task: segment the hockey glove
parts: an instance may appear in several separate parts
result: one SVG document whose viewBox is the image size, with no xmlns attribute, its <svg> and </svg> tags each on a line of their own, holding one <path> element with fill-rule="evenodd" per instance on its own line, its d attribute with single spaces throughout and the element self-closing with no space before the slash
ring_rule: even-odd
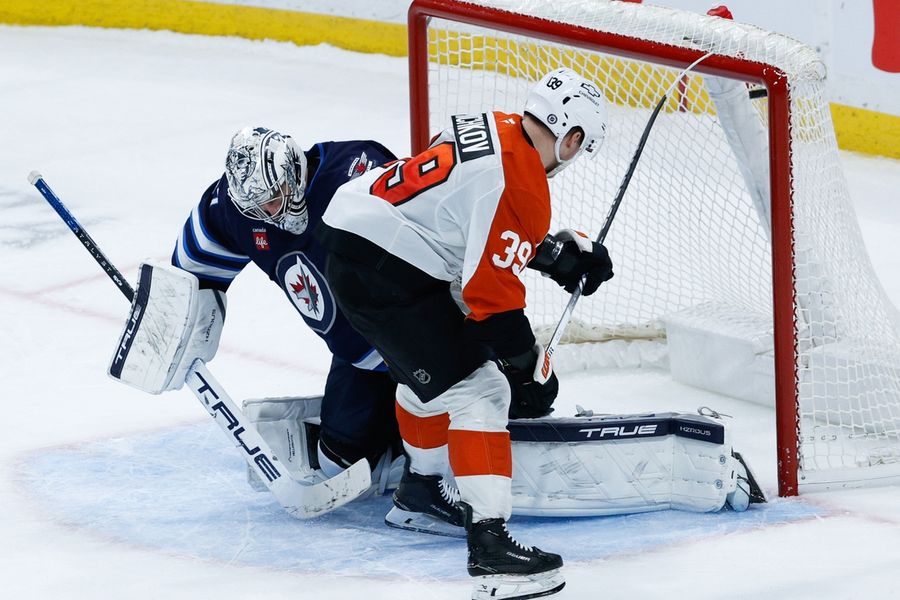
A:
<svg viewBox="0 0 900 600">
<path fill-rule="evenodd" d="M 509 410 L 509 419 L 530 418 L 539 418 L 550 414 L 553 410 L 552 405 L 557 396 L 559 386 L 556 374 L 550 370 L 548 374 L 542 375 L 538 359 L 543 356 L 543 347 L 537 343 L 532 349 L 523 354 L 499 361 L 501 369 L 506 376 L 511 386 L 512 398 Z"/>
<path fill-rule="evenodd" d="M 554 236 L 548 235 L 540 245 L 534 258 L 527 266 L 544 273 L 565 289 L 568 293 L 573 293 L 582 277 L 587 276 L 581 295 L 588 296 L 594 293 L 602 283 L 613 277 L 613 266 L 607 250 L 602 244 L 592 241 L 583 234 L 570 229 L 563 229 Z"/>
</svg>

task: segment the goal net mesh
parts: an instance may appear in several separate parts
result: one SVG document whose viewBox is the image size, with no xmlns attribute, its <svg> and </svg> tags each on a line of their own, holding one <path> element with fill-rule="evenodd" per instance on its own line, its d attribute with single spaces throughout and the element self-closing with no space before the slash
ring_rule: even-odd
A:
<svg viewBox="0 0 900 600">
<path fill-rule="evenodd" d="M 565 66 L 584 74 L 604 91 L 609 107 L 609 133 L 596 159 L 581 158 L 551 180 L 553 215 L 551 231 L 570 226 L 594 236 L 601 228 L 654 106 L 674 83 L 606 240 L 615 264 L 615 279 L 578 305 L 563 342 L 596 342 L 625 338 L 666 339 L 666 317 L 686 310 L 705 316 L 724 329 L 752 326 L 761 331 L 761 353 L 771 352 L 773 329 L 773 282 L 767 181 L 756 196 L 751 190 L 754 169 L 738 159 L 723 130 L 703 75 L 693 73 L 676 82 L 680 69 L 665 66 L 666 58 L 639 60 L 624 55 L 583 49 L 572 43 L 543 41 L 538 34 L 518 35 L 435 16 L 427 25 L 429 130 L 433 134 L 446 127 L 452 114 L 497 110 L 520 114 L 529 89 L 546 71 Z M 813 50 L 789 38 L 725 19 L 626 2 L 563 0 L 482 0 L 472 4 L 596 31 L 773 65 L 786 75 L 790 98 L 790 155 L 791 175 L 792 238 L 795 354 L 794 363 L 799 415 L 798 447 L 802 480 L 816 481 L 818 472 L 835 481 L 874 478 L 872 468 L 900 463 L 900 320 L 870 267 L 843 176 L 824 87 L 825 68 Z M 569 298 L 555 284 L 528 271 L 528 313 L 537 331 L 548 337 Z M 751 100 L 766 128 L 766 99 Z M 768 170 L 768 156 L 754 155 L 756 171 Z"/>
</svg>

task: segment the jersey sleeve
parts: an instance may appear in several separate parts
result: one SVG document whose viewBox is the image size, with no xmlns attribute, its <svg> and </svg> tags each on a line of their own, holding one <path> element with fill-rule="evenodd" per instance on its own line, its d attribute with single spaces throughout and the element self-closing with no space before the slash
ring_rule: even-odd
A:
<svg viewBox="0 0 900 600">
<path fill-rule="evenodd" d="M 549 190 L 545 173 L 538 154 L 522 137 L 504 130 L 502 124 L 498 126 L 502 149 L 503 188 L 499 195 L 485 196 L 481 198 L 470 221 L 466 256 L 462 281 L 462 298 L 470 311 L 468 318 L 478 322 L 495 314 L 524 309 L 526 302 L 524 285 L 520 279 L 520 275 L 549 229 L 550 219 Z"/>
<path fill-rule="evenodd" d="M 211 288 L 226 291 L 233 280 L 250 261 L 249 257 L 240 253 L 225 232 L 223 207 L 218 206 L 221 201 L 218 193 L 219 187 L 224 184 L 221 179 L 209 188 L 199 203 L 191 212 L 183 227 L 172 256 L 172 264 L 197 276 L 200 282 L 200 288 Z"/>
<path fill-rule="evenodd" d="M 512 128 L 520 126 L 519 121 L 500 114 L 498 128 L 502 149 L 503 187 L 498 196 L 485 196 L 480 201 L 471 220 L 462 281 L 462 299 L 470 311 L 467 317 L 467 327 L 475 337 L 490 345 L 500 357 L 516 355 L 528 351 L 534 343 L 534 337 L 524 310 L 526 303 L 526 291 L 520 275 L 548 231 L 550 223 L 550 204 L 548 183 L 539 156 L 523 137 Z"/>
</svg>

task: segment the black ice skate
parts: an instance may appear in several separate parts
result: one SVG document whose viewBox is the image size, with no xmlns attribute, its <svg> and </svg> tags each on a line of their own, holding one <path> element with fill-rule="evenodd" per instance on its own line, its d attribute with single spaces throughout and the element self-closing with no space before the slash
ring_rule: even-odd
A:
<svg viewBox="0 0 900 600">
<path fill-rule="evenodd" d="M 391 527 L 437 535 L 462 538 L 466 536 L 464 525 L 464 512 L 459 503 L 459 491 L 449 484 L 440 475 L 421 475 L 411 472 L 407 461 L 400 484 L 393 495 L 394 506 L 385 517 L 385 523 Z"/>
<path fill-rule="evenodd" d="M 477 579 L 472 596 L 473 600 L 521 600 L 552 595 L 563 589 L 565 582 L 559 571 L 563 564 L 559 555 L 542 551 L 538 548 L 523 546 L 508 533 L 505 520 L 497 518 L 481 521 L 468 525 L 468 573 Z"/>
</svg>

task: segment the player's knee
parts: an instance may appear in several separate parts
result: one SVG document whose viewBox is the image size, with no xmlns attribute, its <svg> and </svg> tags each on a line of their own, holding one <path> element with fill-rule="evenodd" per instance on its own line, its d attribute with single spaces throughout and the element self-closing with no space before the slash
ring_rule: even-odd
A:
<svg viewBox="0 0 900 600">
<path fill-rule="evenodd" d="M 511 396 L 508 381 L 493 361 L 487 361 L 466 378 L 450 388 L 441 398 L 450 413 L 450 429 L 472 429 L 488 431 L 505 431 L 508 419 L 508 412 Z"/>
</svg>

